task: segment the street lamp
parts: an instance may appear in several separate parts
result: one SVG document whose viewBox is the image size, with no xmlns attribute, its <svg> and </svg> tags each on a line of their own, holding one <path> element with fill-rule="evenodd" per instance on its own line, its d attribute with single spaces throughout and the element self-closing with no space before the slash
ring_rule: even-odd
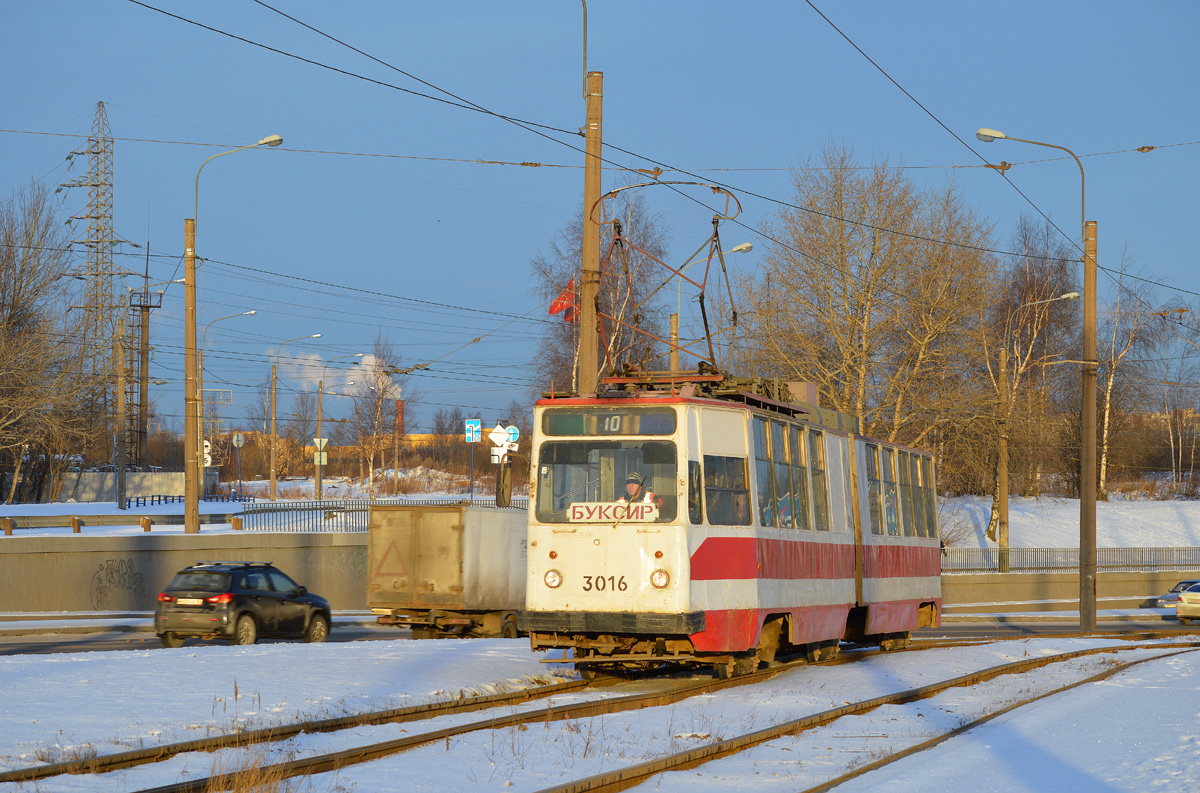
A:
<svg viewBox="0 0 1200 793">
<path fill-rule="evenodd" d="M 257 310 L 250 310 L 214 319 L 207 324 L 202 335 L 202 342 L 198 351 L 197 370 L 197 390 L 200 400 L 200 416 L 197 425 L 198 434 L 197 439 L 201 452 L 202 460 L 204 455 L 203 448 L 205 414 L 206 410 L 204 390 L 204 358 L 206 351 L 206 339 L 209 328 L 217 322 L 242 316 L 252 316 L 256 314 Z M 208 465 L 206 460 L 200 470 L 205 471 Z"/>
<path fill-rule="evenodd" d="M 329 363 L 335 360 L 347 358 L 353 358 L 362 359 L 363 353 L 339 356 L 329 359 L 324 365 L 318 386 L 317 423 L 317 438 L 323 438 L 322 429 L 324 381 Z M 323 491 L 323 466 L 320 460 L 323 449 L 317 448 L 315 499 L 320 501 Z M 347 385 L 353 384 L 354 381 L 349 381 Z M 358 364 L 357 359 L 353 364 Z"/>
<path fill-rule="evenodd" d="M 193 217 L 185 220 L 185 427 L 184 435 L 185 455 L 185 533 L 193 534 L 199 532 L 199 495 L 201 471 L 201 445 L 197 443 L 200 412 L 199 395 L 197 388 L 197 338 L 195 230 L 198 213 L 198 188 L 200 175 L 204 167 L 214 158 L 263 145 L 274 147 L 283 143 L 280 135 L 270 135 L 253 144 L 217 154 L 206 159 L 197 171 L 195 182 Z"/>
<path fill-rule="evenodd" d="M 1080 517 L 1079 600 L 1081 633 L 1094 631 L 1096 626 L 1096 376 L 1096 317 L 1097 297 L 1096 222 L 1086 221 L 1084 169 L 1078 156 L 1067 148 L 1053 144 L 1011 137 L 994 129 L 980 128 L 976 137 L 985 143 L 998 139 L 1009 140 L 1061 150 L 1071 155 L 1078 165 L 1081 176 L 1081 217 L 1083 241 L 1084 288 L 1082 356 L 1082 379 L 1080 445 Z"/>
<path fill-rule="evenodd" d="M 276 399 L 277 371 L 279 355 L 283 347 L 292 341 L 310 338 L 321 338 L 322 334 L 318 333 L 294 338 L 286 340 L 278 346 L 272 369 L 271 392 L 271 442 L 269 498 L 276 501 L 276 469 L 277 447 L 276 420 Z"/>
<path fill-rule="evenodd" d="M 1001 401 L 1003 405 L 999 420 L 998 470 L 997 474 L 998 486 L 998 522 L 999 572 L 1009 572 L 1009 494 L 1007 421 L 1011 410 L 1007 371 L 1008 347 L 1011 323 L 1013 315 L 1028 307 L 1066 300 L 1078 299 L 1078 292 L 1069 292 L 1057 297 L 1024 303 L 1016 307 L 1008 316 L 1002 341 L 999 360 L 999 379 L 1001 386 Z"/>
</svg>

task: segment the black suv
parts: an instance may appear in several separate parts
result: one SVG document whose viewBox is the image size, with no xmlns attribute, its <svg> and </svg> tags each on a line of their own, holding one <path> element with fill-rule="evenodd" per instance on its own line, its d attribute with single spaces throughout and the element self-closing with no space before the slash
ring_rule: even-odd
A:
<svg viewBox="0 0 1200 793">
<path fill-rule="evenodd" d="M 309 592 L 271 564 L 264 562 L 205 561 L 192 564 L 177 573 L 165 590 L 158 595 L 154 629 L 165 647 L 180 647 L 187 636 L 204 639 L 223 638 L 240 645 L 254 644 L 259 636 L 302 638 L 309 642 L 325 642 L 330 629 L 330 605 L 325 599 Z"/>
</svg>

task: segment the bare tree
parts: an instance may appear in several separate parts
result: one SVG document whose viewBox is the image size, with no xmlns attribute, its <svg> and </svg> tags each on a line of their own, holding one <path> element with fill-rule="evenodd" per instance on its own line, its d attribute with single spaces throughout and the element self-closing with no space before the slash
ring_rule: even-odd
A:
<svg viewBox="0 0 1200 793">
<path fill-rule="evenodd" d="M 1101 500 L 1108 500 L 1109 458 L 1116 388 L 1126 368 L 1125 360 L 1134 352 L 1151 350 L 1158 346 L 1167 330 L 1156 318 L 1163 313 L 1151 311 L 1152 287 L 1144 281 L 1127 281 L 1126 276 L 1128 256 L 1123 254 L 1117 283 L 1116 299 L 1105 314 L 1107 318 L 1103 341 L 1099 351 L 1101 362 L 1100 378 L 1102 399 L 1101 445 L 1098 496 Z M 1126 382 L 1126 388 L 1137 390 L 1138 385 Z"/>
<path fill-rule="evenodd" d="M 989 230 L 950 184 L 939 190 L 921 191 L 902 171 L 881 163 L 861 171 L 850 150 L 829 146 L 818 164 L 808 164 L 793 173 L 795 200 L 763 229 L 772 240 L 761 273 L 742 281 L 740 302 L 749 307 L 740 366 L 755 375 L 816 382 L 824 404 L 858 417 L 865 432 L 919 444 L 932 432 L 975 410 L 980 395 L 970 376 L 977 364 L 979 307 L 988 304 L 996 263 L 987 249 Z"/>
<path fill-rule="evenodd" d="M 374 473 L 376 461 L 382 462 L 388 441 L 394 449 L 397 445 L 396 420 L 397 411 L 395 403 L 405 393 L 415 401 L 415 395 L 408 386 L 408 372 L 401 367 L 401 357 L 390 340 L 380 332 L 376 337 L 372 352 L 363 358 L 357 370 L 352 399 L 357 442 L 367 481 L 369 496 L 375 497 Z"/>
<path fill-rule="evenodd" d="M 68 244 L 43 184 L 32 182 L 0 205 L 0 461 L 0 470 L 12 470 L 6 501 L 15 498 L 23 464 L 39 468 L 44 482 L 66 469 L 74 452 L 99 436 L 80 406 L 92 383 L 83 375 L 83 316 L 69 310 L 69 293 L 64 279 L 69 267 Z"/>
</svg>

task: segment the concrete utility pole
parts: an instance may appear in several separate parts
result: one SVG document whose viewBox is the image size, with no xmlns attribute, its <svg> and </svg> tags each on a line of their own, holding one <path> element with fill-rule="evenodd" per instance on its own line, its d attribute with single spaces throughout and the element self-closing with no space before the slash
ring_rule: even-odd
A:
<svg viewBox="0 0 1200 793">
<path fill-rule="evenodd" d="M 579 355 L 577 393 L 595 393 L 597 389 L 599 366 L 598 306 L 600 279 L 600 226 L 594 222 L 593 213 L 601 195 L 602 117 L 603 72 L 588 72 L 587 77 L 587 102 L 585 136 L 585 185 L 579 317 Z"/>
<path fill-rule="evenodd" d="M 980 128 L 976 134 L 978 139 L 985 142 L 1003 139 L 1058 149 L 1070 155 L 1079 167 L 1081 178 L 1081 217 L 1084 248 L 1084 286 L 1080 447 L 1079 487 L 1080 495 L 1079 603 L 1081 632 L 1093 632 L 1096 627 L 1096 502 L 1097 490 L 1096 453 L 1096 398 L 1097 224 L 1086 220 L 1086 180 L 1082 162 L 1074 152 L 1063 146 L 1012 137 L 994 129 Z"/>
<path fill-rule="evenodd" d="M 999 513 L 998 542 L 1000 551 L 999 572 L 1004 573 L 1009 571 L 1009 512 L 1008 439 L 1007 421 L 1009 412 L 1009 389 L 1007 367 L 1008 356 L 1007 345 L 1007 333 L 999 354 L 999 373 L 1001 384 L 1001 401 L 999 427 L 998 493 L 999 505 Z"/>
<path fill-rule="evenodd" d="M 184 440 L 185 507 L 184 519 L 185 534 L 199 534 L 199 449 L 197 444 L 198 434 L 199 408 L 196 387 L 197 342 L 196 316 L 195 219 L 185 219 L 185 417 Z"/>
<path fill-rule="evenodd" d="M 1082 400 L 1080 483 L 1080 632 L 1092 632 L 1096 627 L 1096 521 L 1097 475 L 1096 471 L 1097 433 L 1096 377 L 1097 367 L 1096 321 L 1097 305 L 1097 222 L 1084 219 L 1084 290 Z"/>
<path fill-rule="evenodd" d="M 197 388 L 197 336 L 195 226 L 198 215 L 198 192 L 200 175 L 206 165 L 215 158 L 263 145 L 277 147 L 283 142 L 280 135 L 271 135 L 249 145 L 212 155 L 203 162 L 197 171 L 195 181 L 193 218 L 185 220 L 185 445 L 185 533 L 199 533 L 199 499 L 201 470 L 201 446 L 198 442 L 200 414 L 200 398 Z"/>
<path fill-rule="evenodd" d="M 276 470 L 276 448 L 277 444 L 276 425 L 276 398 L 277 362 L 272 368 L 270 400 L 271 404 L 271 437 L 269 483 L 269 499 L 273 501 L 277 499 Z"/>
<path fill-rule="evenodd" d="M 121 510 L 125 510 L 127 440 L 126 413 L 126 397 L 125 393 L 126 383 L 125 358 L 125 322 L 124 313 L 118 319 L 116 359 L 117 375 L 117 395 L 116 439 L 115 500 L 116 506 Z"/>
</svg>

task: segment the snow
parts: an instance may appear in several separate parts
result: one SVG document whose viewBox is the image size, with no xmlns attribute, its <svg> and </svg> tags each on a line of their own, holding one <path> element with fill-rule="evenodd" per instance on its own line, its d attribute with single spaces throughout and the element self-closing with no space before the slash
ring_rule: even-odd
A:
<svg viewBox="0 0 1200 793">
<path fill-rule="evenodd" d="M 1163 648 L 1088 656 L 946 692 L 914 704 L 890 706 L 787 737 L 691 770 L 664 774 L 643 784 L 644 790 L 798 790 L 818 784 L 894 751 L 916 744 L 1015 702 L 1105 671 L 1116 661 L 1152 659 L 1117 675 L 1039 700 L 915 755 L 847 783 L 843 790 L 960 791 L 968 782 L 976 791 L 1140 790 L 1190 791 L 1200 774 L 1200 656 Z M 293 722 L 301 718 L 324 718 L 550 682 L 573 675 L 566 664 L 540 664 L 524 640 L 409 641 L 401 640 L 327 644 L 205 645 L 140 651 L 0 657 L 0 692 L 6 717 L 0 721 L 0 769 L 9 769 Z M 584 721 L 565 721 L 465 735 L 313 778 L 313 791 L 537 790 L 876 696 L 906 690 L 1011 661 L 1093 647 L 1120 646 L 1110 639 L 1034 639 L 883 655 L 840 666 L 797 668 L 764 683 L 716 692 L 671 705 Z M 185 754 L 159 764 L 99 776 L 81 775 L 0 786 L 0 791 L 132 791 L 208 775 L 215 769 L 278 761 L 480 720 L 492 714 L 468 713 L 421 722 L 359 727 L 349 732 L 299 736 L 278 747 L 253 746 L 241 755 Z M 585 693 L 554 697 L 555 704 L 579 700 Z M 539 701 L 519 707 L 540 710 L 548 703 Z"/>
</svg>

